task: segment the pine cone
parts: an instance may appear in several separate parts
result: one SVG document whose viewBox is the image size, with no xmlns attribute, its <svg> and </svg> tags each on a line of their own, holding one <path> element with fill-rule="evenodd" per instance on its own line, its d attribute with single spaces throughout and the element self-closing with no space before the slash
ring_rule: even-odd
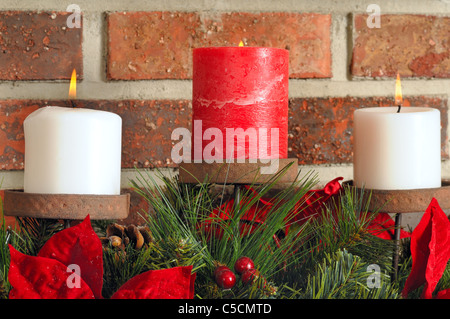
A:
<svg viewBox="0 0 450 319">
<path fill-rule="evenodd" d="M 126 245 L 130 244 L 134 245 L 134 248 L 139 250 L 146 244 L 148 244 L 153 241 L 150 229 L 145 226 L 138 226 L 131 224 L 127 226 L 123 226 L 116 223 L 111 223 L 113 224 L 108 225 L 106 232 L 106 237 L 102 237 L 100 238 L 103 245 L 104 246 L 111 244 L 112 246 L 124 249 Z"/>
</svg>

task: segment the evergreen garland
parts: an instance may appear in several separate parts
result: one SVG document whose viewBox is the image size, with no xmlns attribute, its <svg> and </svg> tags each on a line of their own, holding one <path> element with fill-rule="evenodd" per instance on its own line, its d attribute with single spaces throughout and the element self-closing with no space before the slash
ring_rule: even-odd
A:
<svg viewBox="0 0 450 319">
<path fill-rule="evenodd" d="M 158 179 L 137 170 L 137 178 L 132 183 L 135 191 L 151 205 L 151 211 L 141 212 L 154 239 L 139 250 L 130 245 L 120 248 L 107 244 L 103 250 L 104 273 L 103 295 L 106 299 L 125 282 L 144 271 L 191 265 L 197 274 L 195 285 L 195 297 L 207 299 L 224 298 L 354 299 L 383 299 L 400 298 L 400 292 L 411 269 L 411 260 L 408 238 L 402 241 L 397 281 L 392 281 L 392 261 L 394 242 L 374 237 L 368 230 L 368 226 L 375 213 L 367 214 L 368 203 L 365 196 L 349 186 L 344 187 L 343 195 L 326 207 L 319 216 L 299 225 L 291 225 L 290 213 L 298 202 L 317 182 L 316 176 L 312 173 L 280 190 L 274 188 L 283 171 L 267 183 L 251 185 L 257 193 L 246 192 L 242 195 L 243 205 L 234 207 L 227 221 L 212 216 L 211 212 L 228 199 L 224 191 L 214 191 L 215 185 L 206 181 L 194 186 L 181 183 L 178 178 L 161 175 Z M 55 220 L 18 218 L 19 229 L 7 229 L 3 216 L 0 228 L 0 298 L 7 298 L 10 287 L 7 275 L 9 266 L 8 243 L 26 254 L 35 255 L 47 239 L 62 228 L 62 224 Z M 261 275 L 253 285 L 245 285 L 238 280 L 236 286 L 229 290 L 223 290 L 217 286 L 212 275 L 217 262 L 231 267 L 240 256 L 250 256 Z M 263 197 L 275 192 L 273 202 L 277 204 L 269 209 L 265 223 L 252 228 L 253 232 L 244 236 L 241 233 L 243 223 L 248 223 L 240 219 Z M 112 221 L 93 222 L 94 229 L 101 236 Z M 450 287 L 450 271 L 448 268 L 438 285 L 441 290 Z M 213 230 L 221 229 L 219 237 L 215 231 L 205 232 L 198 226 L 207 221 L 214 226 Z M 420 297 L 420 288 L 408 297 Z M 287 225 L 291 226 L 289 234 L 283 233 Z M 378 269 L 377 274 L 371 269 Z"/>
</svg>

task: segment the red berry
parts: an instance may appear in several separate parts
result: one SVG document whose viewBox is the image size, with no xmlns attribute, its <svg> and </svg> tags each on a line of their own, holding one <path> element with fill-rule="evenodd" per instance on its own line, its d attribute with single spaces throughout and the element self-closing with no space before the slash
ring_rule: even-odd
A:
<svg viewBox="0 0 450 319">
<path fill-rule="evenodd" d="M 234 266 L 235 271 L 239 274 L 245 273 L 244 272 L 244 271 L 255 268 L 254 267 L 254 264 L 252 260 L 248 257 L 242 256 L 244 257 L 240 257 L 236 262 Z"/>
<path fill-rule="evenodd" d="M 251 268 L 253 269 L 249 269 L 243 272 L 241 276 L 241 281 L 245 284 L 253 283 L 254 280 L 259 277 L 259 271 L 255 269 Z"/>
<path fill-rule="evenodd" d="M 236 278 L 234 273 L 231 270 L 227 269 L 222 269 L 222 270 L 216 273 L 215 280 L 219 287 L 223 288 L 224 289 L 230 289 L 234 286 L 236 282 Z"/>
<path fill-rule="evenodd" d="M 228 267 L 224 265 L 220 265 L 216 267 L 214 271 L 214 279 L 217 275 L 217 274 L 223 270 L 230 270 L 229 267 Z"/>
</svg>

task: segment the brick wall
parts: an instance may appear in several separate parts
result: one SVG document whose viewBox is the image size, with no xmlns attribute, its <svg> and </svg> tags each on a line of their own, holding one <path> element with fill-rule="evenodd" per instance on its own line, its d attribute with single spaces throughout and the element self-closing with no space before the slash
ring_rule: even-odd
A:
<svg viewBox="0 0 450 319">
<path fill-rule="evenodd" d="M 119 114 L 123 120 L 123 188 L 127 188 L 133 168 L 176 168 L 170 157 L 172 130 L 177 127 L 190 127 L 191 103 L 192 48 L 208 46 L 236 45 L 242 40 L 246 46 L 264 46 L 286 48 L 290 53 L 289 157 L 296 157 L 303 168 L 317 170 L 322 183 L 339 175 L 347 179 L 352 179 L 352 127 L 353 111 L 359 107 L 393 105 L 395 74 L 401 72 L 405 105 L 436 107 L 442 112 L 442 166 L 444 179 L 450 176 L 448 140 L 448 97 L 450 90 L 450 1 L 383 0 L 376 3 L 381 12 L 379 28 L 370 24 L 376 21 L 367 6 L 356 1 L 276 1 L 262 0 L 257 2 L 229 1 L 191 1 L 187 4 L 174 0 L 154 2 L 143 1 L 76 1 L 82 12 L 80 29 L 67 27 L 67 19 L 72 12 L 66 12 L 68 4 L 52 0 L 25 3 L 7 0 L 0 2 L 0 169 L 1 189 L 22 188 L 24 149 L 22 122 L 36 108 L 46 105 L 66 105 L 68 83 L 73 67 L 78 71 L 78 106 L 107 110 Z M 141 205 L 135 201 L 132 211 Z"/>
</svg>

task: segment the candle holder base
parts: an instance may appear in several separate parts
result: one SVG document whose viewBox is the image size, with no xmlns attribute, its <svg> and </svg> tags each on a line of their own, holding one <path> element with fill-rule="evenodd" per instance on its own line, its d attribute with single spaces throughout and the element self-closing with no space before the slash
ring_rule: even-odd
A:
<svg viewBox="0 0 450 319">
<path fill-rule="evenodd" d="M 442 180 L 442 186 L 437 188 L 410 189 L 408 190 L 386 190 L 364 189 L 365 196 L 370 196 L 369 210 L 373 211 L 381 211 L 394 214 L 401 213 L 410 213 L 425 212 L 433 197 L 437 199 L 442 209 L 450 209 L 450 180 Z M 343 185 L 353 186 L 353 181 L 344 181 Z"/>
<path fill-rule="evenodd" d="M 272 179 L 274 175 L 286 168 L 286 171 L 281 174 L 278 183 L 291 183 L 296 180 L 298 173 L 298 159 L 294 158 L 289 158 L 285 159 L 278 159 L 278 165 L 276 170 L 265 175 L 262 170 L 269 168 L 270 163 L 261 163 L 259 160 L 254 163 L 247 160 L 243 163 L 204 163 L 181 163 L 179 166 L 179 172 L 180 180 L 184 183 L 195 183 L 193 184 L 208 182 L 222 184 L 246 184 L 246 185 L 266 183 Z"/>
<path fill-rule="evenodd" d="M 78 194 L 49 194 L 27 193 L 22 190 L 6 190 L 4 194 L 4 214 L 8 216 L 41 218 L 71 220 L 83 220 L 88 214 L 92 220 L 104 220 L 123 219 L 127 217 L 129 213 L 130 201 L 130 193 L 118 195 L 100 195 Z"/>
<path fill-rule="evenodd" d="M 234 199 L 235 203 L 240 203 L 242 195 L 242 188 L 246 185 L 251 185 L 267 183 L 278 173 L 280 174 L 277 184 L 292 183 L 297 179 L 298 173 L 298 159 L 294 158 L 288 159 L 278 159 L 278 168 L 269 174 L 263 174 L 260 170 L 265 169 L 271 164 L 262 163 L 258 161 L 252 163 L 248 160 L 243 163 L 182 163 L 179 167 L 179 175 L 181 183 L 195 184 L 208 183 L 212 183 L 233 185 L 234 189 Z M 238 211 L 239 204 L 236 208 Z"/>
</svg>

